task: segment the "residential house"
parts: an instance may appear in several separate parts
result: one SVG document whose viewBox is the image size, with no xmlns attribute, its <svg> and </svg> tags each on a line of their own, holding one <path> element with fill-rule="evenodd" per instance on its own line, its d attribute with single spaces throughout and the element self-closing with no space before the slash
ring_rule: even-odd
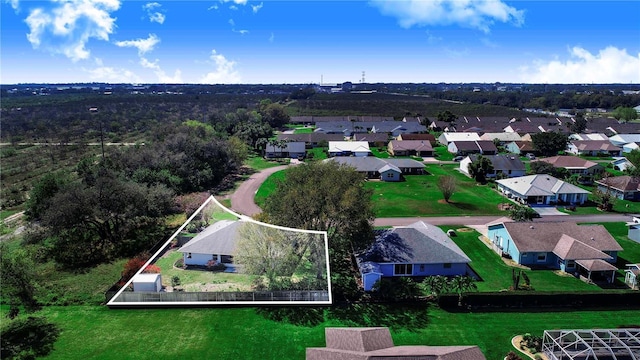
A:
<svg viewBox="0 0 640 360">
<path fill-rule="evenodd" d="M 571 184 L 558 179 L 550 175 L 541 174 L 497 180 L 498 189 L 507 197 L 523 204 L 538 205 L 551 205 L 560 203 L 571 204 L 584 204 L 590 192 Z"/>
<path fill-rule="evenodd" d="M 395 156 L 412 156 L 424 157 L 433 156 L 433 149 L 431 143 L 427 140 L 391 140 L 388 145 L 388 151 L 390 155 Z"/>
<path fill-rule="evenodd" d="M 470 259 L 447 235 L 444 231 L 433 225 L 420 221 L 407 226 L 380 230 L 376 231 L 375 243 L 368 249 L 357 256 L 359 266 L 365 291 L 370 291 L 378 280 L 384 277 L 395 277 L 402 276 L 419 277 L 439 275 L 450 276 L 470 274 L 468 266 Z"/>
<path fill-rule="evenodd" d="M 369 122 L 390 121 L 394 121 L 393 117 L 377 116 L 291 116 L 290 123 L 293 124 L 302 124 L 315 125 L 326 122 L 347 121 Z"/>
<path fill-rule="evenodd" d="M 632 168 L 635 166 L 625 157 L 616 157 L 611 163 L 613 167 L 615 170 L 624 171 L 628 168 Z"/>
<path fill-rule="evenodd" d="M 557 168 L 563 168 L 569 171 L 570 174 L 575 175 L 593 176 L 593 175 L 602 173 L 604 170 L 603 166 L 595 162 L 574 156 L 555 156 L 553 157 L 543 158 L 536 161 L 546 162 Z"/>
<path fill-rule="evenodd" d="M 586 134 L 582 133 L 584 134 L 573 134 L 569 135 L 569 140 L 588 141 L 607 141 L 610 139 L 603 133 L 592 133 Z"/>
<path fill-rule="evenodd" d="M 394 346 L 389 329 L 382 327 L 370 327 L 366 328 L 325 328 L 326 347 L 306 348 L 306 360 L 398 360 L 402 359 L 425 360 L 486 360 L 480 349 L 476 346 L 425 346 L 421 345 L 405 346 Z"/>
<path fill-rule="evenodd" d="M 634 133 L 619 133 L 615 135 L 610 137 L 609 140 L 613 145 L 621 147 L 622 146 L 626 144 L 633 143 L 640 143 L 640 134 Z M 637 124 L 632 124 L 636 126 L 634 127 L 640 128 Z"/>
<path fill-rule="evenodd" d="M 640 290 L 640 263 L 635 264 L 626 264 L 627 268 L 625 271 L 625 283 L 633 290 Z"/>
<path fill-rule="evenodd" d="M 329 141 L 329 147 L 328 152 L 330 157 L 337 156 L 348 156 L 365 157 L 371 155 L 371 153 L 368 142 L 364 141 Z"/>
<path fill-rule="evenodd" d="M 304 158 L 306 154 L 306 147 L 305 142 L 288 142 L 282 146 L 271 144 L 267 144 L 265 148 L 265 158 L 269 159 L 276 158 Z"/>
<path fill-rule="evenodd" d="M 324 160 L 327 161 L 335 161 L 341 164 L 353 167 L 357 171 L 365 175 L 369 179 L 379 179 L 383 181 L 401 181 L 403 175 L 415 175 L 424 173 L 424 164 L 420 162 L 410 159 L 382 159 L 374 157 L 343 157 L 339 156 Z"/>
<path fill-rule="evenodd" d="M 480 136 L 481 140 L 492 141 L 498 140 L 501 146 L 508 143 L 515 141 L 521 141 L 521 137 L 518 133 L 512 132 L 498 132 L 496 133 L 485 133 Z"/>
<path fill-rule="evenodd" d="M 617 176 L 615 177 L 607 177 L 596 181 L 598 190 L 602 192 L 607 192 L 619 199 L 633 201 L 640 201 L 640 179 L 630 176 Z"/>
<path fill-rule="evenodd" d="M 525 164 L 519 159 L 521 158 L 511 155 L 482 155 L 490 161 L 493 167 L 493 170 L 485 176 L 488 178 L 503 178 L 520 177 L 525 175 L 526 171 Z M 479 155 L 470 155 L 460 161 L 460 171 L 470 176 L 468 167 L 472 162 L 476 161 Z"/>
<path fill-rule="evenodd" d="M 480 136 L 476 133 L 469 133 L 447 132 L 443 132 L 438 138 L 438 142 L 444 146 L 448 146 L 451 142 L 458 141 L 460 142 L 465 141 L 481 141 Z"/>
<path fill-rule="evenodd" d="M 432 134 L 427 133 L 415 134 L 410 134 L 406 133 L 404 134 L 400 134 L 397 138 L 397 140 L 404 141 L 412 140 L 429 141 L 433 147 L 437 145 L 437 141 L 434 135 Z"/>
<path fill-rule="evenodd" d="M 334 134 L 312 133 L 308 133 L 304 134 L 278 134 L 277 137 L 278 140 L 286 141 L 297 142 L 301 141 L 305 143 L 305 148 L 314 148 L 323 145 L 327 146 L 329 141 L 344 141 L 345 137 L 340 134 Z"/>
<path fill-rule="evenodd" d="M 426 132 L 427 128 L 416 121 L 417 122 L 387 121 L 370 122 L 354 121 L 336 121 L 332 122 L 325 122 L 318 124 L 314 132 L 318 132 L 330 134 L 342 134 L 345 136 L 351 136 L 356 133 L 389 133 L 394 137 L 395 137 L 403 133 L 419 133 Z"/>
<path fill-rule="evenodd" d="M 634 217 L 632 222 L 628 222 L 626 225 L 628 226 L 628 233 L 627 235 L 630 239 L 640 243 L 640 218 L 636 217 Z"/>
<path fill-rule="evenodd" d="M 450 142 L 447 147 L 449 152 L 457 155 L 480 154 L 489 155 L 493 155 L 497 154 L 498 150 L 493 141 L 486 141 L 480 140 L 478 141 L 458 141 Z"/>
<path fill-rule="evenodd" d="M 233 261 L 233 255 L 236 248 L 238 229 L 247 222 L 241 221 L 221 220 L 209 226 L 180 248 L 177 251 L 183 253 L 183 260 L 185 265 L 207 266 L 213 262 L 218 263 L 231 264 Z"/>
<path fill-rule="evenodd" d="M 517 155 L 521 155 L 530 154 L 538 155 L 541 153 L 536 149 L 531 141 L 516 141 L 505 144 L 505 149 L 509 152 Z"/>
<path fill-rule="evenodd" d="M 390 133 L 365 133 L 363 134 L 357 133 L 353 135 L 353 141 L 364 141 L 368 142 L 370 146 L 376 146 L 380 147 L 388 145 Z"/>
<path fill-rule="evenodd" d="M 518 264 L 534 267 L 557 269 L 573 274 L 578 273 L 588 280 L 613 282 L 617 267 L 611 265 L 616 263 L 618 252 L 623 250 L 603 225 L 580 225 L 570 222 L 538 222 L 534 223 L 512 222 L 505 222 L 488 226 L 488 237 L 498 253 L 511 258 Z"/>
<path fill-rule="evenodd" d="M 608 141 L 602 141 L 592 140 L 582 141 L 574 140 L 569 142 L 567 146 L 567 152 L 577 155 L 592 156 L 598 156 L 602 155 L 611 156 L 621 156 L 622 150 L 620 147 L 614 145 Z"/>
<path fill-rule="evenodd" d="M 640 149 L 640 142 L 633 142 L 622 145 L 622 149 L 623 153 L 629 153 L 635 150 L 636 150 Z"/>
</svg>

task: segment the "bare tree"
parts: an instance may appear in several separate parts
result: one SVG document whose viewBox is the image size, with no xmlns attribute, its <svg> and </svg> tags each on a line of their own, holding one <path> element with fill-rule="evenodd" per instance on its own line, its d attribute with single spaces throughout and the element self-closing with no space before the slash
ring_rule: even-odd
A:
<svg viewBox="0 0 640 360">
<path fill-rule="evenodd" d="M 455 177 L 451 175 L 447 175 L 439 178 L 437 186 L 442 193 L 445 200 L 448 204 L 449 200 L 456 190 L 457 184 Z"/>
</svg>

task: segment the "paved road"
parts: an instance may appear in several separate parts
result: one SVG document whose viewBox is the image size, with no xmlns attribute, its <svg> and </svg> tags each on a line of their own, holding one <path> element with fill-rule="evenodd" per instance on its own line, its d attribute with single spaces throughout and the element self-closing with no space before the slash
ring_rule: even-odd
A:
<svg viewBox="0 0 640 360">
<path fill-rule="evenodd" d="M 261 209 L 255 204 L 254 199 L 255 194 L 261 185 L 267 177 L 276 172 L 285 169 L 287 165 L 266 169 L 253 175 L 239 186 L 237 190 L 231 195 L 231 199 L 232 209 L 236 212 L 250 216 L 260 213 Z M 501 216 L 451 216 L 447 217 L 413 217 L 379 218 L 375 219 L 374 226 L 401 226 L 408 225 L 417 221 L 424 221 L 436 225 L 484 225 L 490 223 L 504 221 L 509 221 L 509 219 Z M 544 216 L 533 221 L 537 222 L 542 221 L 571 221 L 583 223 L 594 222 L 627 222 L 631 221 L 633 215 L 611 214 L 597 214 L 595 215 L 556 215 Z"/>
<path fill-rule="evenodd" d="M 250 216 L 260 213 L 261 209 L 254 203 L 254 197 L 260 186 L 270 175 L 278 171 L 285 169 L 289 165 L 283 165 L 266 169 L 251 175 L 247 180 L 243 182 L 231 196 L 231 208 L 238 213 Z"/>
</svg>

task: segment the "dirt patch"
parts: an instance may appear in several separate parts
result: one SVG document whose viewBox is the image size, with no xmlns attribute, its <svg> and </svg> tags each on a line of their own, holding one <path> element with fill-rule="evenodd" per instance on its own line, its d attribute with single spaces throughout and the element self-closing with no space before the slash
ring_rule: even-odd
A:
<svg viewBox="0 0 640 360">
<path fill-rule="evenodd" d="M 466 227 L 464 228 L 462 228 L 456 229 L 456 232 L 463 232 L 461 233 L 468 232 L 472 232 L 476 230 Z"/>
</svg>

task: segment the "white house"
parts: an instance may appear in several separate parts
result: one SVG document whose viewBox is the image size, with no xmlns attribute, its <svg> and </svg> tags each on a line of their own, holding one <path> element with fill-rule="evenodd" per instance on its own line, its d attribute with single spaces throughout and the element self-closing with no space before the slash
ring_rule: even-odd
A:
<svg viewBox="0 0 640 360">
<path fill-rule="evenodd" d="M 450 142 L 459 141 L 481 141 L 480 136 L 476 133 L 468 132 L 443 132 L 438 138 L 438 142 L 443 145 L 448 146 Z"/>
<path fill-rule="evenodd" d="M 633 143 L 628 143 L 623 145 L 622 148 L 623 153 L 627 153 L 640 149 L 640 143 L 636 142 L 631 142 Z"/>
<path fill-rule="evenodd" d="M 518 133 L 514 132 L 501 132 L 497 133 L 484 133 L 480 138 L 483 140 L 493 141 L 497 138 L 501 144 L 503 144 L 515 141 L 521 141 L 521 137 Z"/>
<path fill-rule="evenodd" d="M 609 140 L 613 145 L 618 146 L 622 146 L 629 143 L 640 143 L 640 134 L 617 134 L 609 138 Z"/>
<path fill-rule="evenodd" d="M 133 292 L 160 292 L 162 288 L 161 274 L 157 273 L 142 273 L 135 276 L 132 281 L 133 287 Z"/>
<path fill-rule="evenodd" d="M 240 226 L 246 222 L 243 221 L 220 220 L 207 228 L 198 234 L 177 251 L 183 253 L 183 260 L 185 265 L 189 265 L 206 266 L 210 264 L 210 261 L 217 263 L 232 263 L 233 255 L 235 251 L 237 239 L 237 233 Z"/>
<path fill-rule="evenodd" d="M 365 157 L 371 155 L 369 144 L 367 141 L 330 141 L 328 145 L 329 145 L 329 156 L 348 156 Z"/>
<path fill-rule="evenodd" d="M 483 155 L 492 163 L 493 170 L 485 176 L 488 178 L 496 178 L 500 174 L 504 177 L 520 177 L 525 175 L 526 169 L 524 164 L 519 157 L 508 155 Z M 460 163 L 459 170 L 469 176 L 470 176 L 468 166 L 479 157 L 476 155 L 471 155 L 464 158 Z"/>
<path fill-rule="evenodd" d="M 581 188 L 546 174 L 538 174 L 514 178 L 497 180 L 498 188 L 504 195 L 517 201 L 524 204 L 541 205 L 550 205 L 560 202 L 568 204 L 583 204 L 587 199 L 589 192 Z"/>
</svg>

